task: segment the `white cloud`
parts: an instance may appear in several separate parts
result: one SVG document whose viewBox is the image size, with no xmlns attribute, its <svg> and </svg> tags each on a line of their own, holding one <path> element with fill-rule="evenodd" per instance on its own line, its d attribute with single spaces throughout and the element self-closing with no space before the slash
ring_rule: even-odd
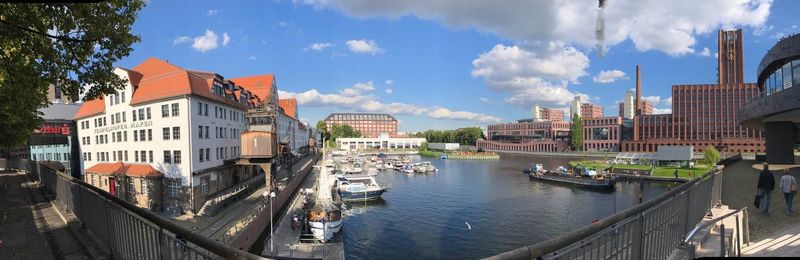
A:
<svg viewBox="0 0 800 260">
<path fill-rule="evenodd" d="M 481 102 L 489 104 L 495 104 L 495 102 L 485 97 L 481 97 L 479 98 Z"/>
<path fill-rule="evenodd" d="M 248 60 L 256 60 L 257 59 L 254 55 L 250 55 L 248 58 Z"/>
<path fill-rule="evenodd" d="M 366 39 L 362 39 L 360 40 L 348 40 L 346 43 L 351 51 L 357 53 L 365 53 L 373 55 L 380 54 L 385 52 L 385 50 L 379 47 L 375 41 Z"/>
<path fill-rule="evenodd" d="M 653 105 L 658 105 L 660 102 L 661 104 L 661 97 L 659 96 L 642 96 L 642 99 L 646 101 L 650 101 Z"/>
<path fill-rule="evenodd" d="M 653 114 L 668 114 L 672 113 L 672 112 L 671 108 L 653 108 Z"/>
<path fill-rule="evenodd" d="M 498 4 L 492 1 L 441 1 L 419 0 L 394 1 L 390 0 L 295 0 L 320 9 L 327 8 L 339 11 L 349 16 L 362 18 L 415 16 L 420 19 L 438 21 L 446 26 L 458 29 L 471 28 L 495 34 L 501 37 L 524 42 L 563 42 L 587 48 L 594 48 L 598 43 L 595 31 L 598 15 L 597 2 L 585 1 L 536 0 L 518 1 L 513 4 Z M 638 51 L 658 50 L 675 56 L 693 53 L 697 35 L 710 33 L 722 26 L 731 27 L 749 26 L 756 28 L 763 26 L 769 16 L 772 0 L 670 0 L 618 0 L 608 1 L 603 11 L 605 15 L 605 46 L 613 46 L 630 39 Z"/>
<path fill-rule="evenodd" d="M 500 118 L 492 116 L 476 113 L 464 111 L 452 111 L 448 109 L 439 107 L 440 108 L 435 108 L 429 111 L 427 115 L 432 118 L 439 119 L 467 120 L 485 123 L 492 123 L 501 122 Z"/>
<path fill-rule="evenodd" d="M 704 47 L 702 51 L 703 52 L 699 52 L 698 55 L 705 57 L 710 57 L 711 53 L 709 48 L 705 47 Z"/>
<path fill-rule="evenodd" d="M 209 10 L 207 12 L 207 16 L 214 16 L 218 14 L 218 10 L 214 9 Z"/>
<path fill-rule="evenodd" d="M 392 86 L 394 82 L 393 80 L 386 80 L 384 83 L 389 86 Z"/>
<path fill-rule="evenodd" d="M 471 73 L 472 77 L 482 77 L 490 90 L 509 93 L 513 96 L 506 98 L 506 102 L 526 106 L 536 103 L 541 103 L 545 105 L 565 105 L 576 95 L 585 95 L 573 92 L 567 89 L 569 82 L 577 83 L 579 77 L 586 75 L 586 69 L 590 63 L 587 56 L 573 47 L 566 47 L 560 44 L 552 43 L 535 51 L 529 51 L 517 46 L 496 45 L 493 49 L 472 61 L 473 69 Z"/>
<path fill-rule="evenodd" d="M 623 71 L 618 70 L 614 69 L 616 70 L 609 70 L 611 71 L 605 70 L 601 71 L 597 76 L 593 77 L 593 82 L 598 83 L 611 83 L 618 80 L 623 79 L 629 79 Z"/>
<path fill-rule="evenodd" d="M 753 30 L 753 35 L 756 36 L 760 36 L 772 30 L 775 27 L 772 25 L 763 25 L 759 26 L 756 26 L 754 32 Z"/>
<path fill-rule="evenodd" d="M 204 52 L 215 49 L 218 45 L 217 40 L 217 36 L 214 32 L 210 30 L 206 30 L 205 34 L 201 36 L 195 37 L 192 46 L 196 51 Z"/>
<path fill-rule="evenodd" d="M 180 37 L 176 37 L 173 41 L 173 45 L 181 44 L 183 43 L 190 42 L 191 40 L 191 38 L 187 36 L 178 36 Z"/>
<path fill-rule="evenodd" d="M 377 112 L 394 114 L 399 115 L 423 115 L 436 119 L 466 120 L 482 123 L 490 123 L 499 122 L 501 118 L 483 114 L 464 111 L 452 111 L 446 108 L 438 107 L 431 108 L 427 107 L 397 102 L 387 103 L 380 102 L 376 96 L 371 96 L 356 94 L 350 91 L 355 89 L 366 90 L 371 90 L 372 85 L 371 81 L 366 83 L 357 83 L 352 87 L 344 89 L 338 94 L 331 93 L 329 94 L 321 93 L 315 89 L 297 93 L 278 90 L 278 95 L 284 98 L 296 98 L 299 105 L 313 107 L 336 107 L 347 110 L 363 112 Z"/>
<path fill-rule="evenodd" d="M 357 83 L 351 87 L 343 89 L 339 92 L 343 95 L 348 96 L 356 96 L 360 95 L 364 92 L 367 92 L 372 91 L 375 89 L 372 81 L 367 81 L 369 82 L 361 83 Z"/>
<path fill-rule="evenodd" d="M 718 52 L 715 52 L 714 55 L 715 59 L 718 58 Z"/>
<path fill-rule="evenodd" d="M 662 101 L 662 104 L 666 105 L 670 107 L 672 106 L 672 96 L 671 96 L 667 98 Z"/>
<path fill-rule="evenodd" d="M 326 43 L 314 43 L 303 49 L 305 51 L 312 50 L 316 51 L 320 51 L 320 52 L 329 47 L 332 47 L 333 45 L 334 44 Z"/>
<path fill-rule="evenodd" d="M 222 44 L 223 46 L 227 46 L 230 41 L 230 38 L 226 32 L 224 34 L 223 32 L 223 37 Z"/>
<path fill-rule="evenodd" d="M 393 89 L 391 88 L 387 88 L 384 90 L 386 94 L 393 94 Z"/>
</svg>

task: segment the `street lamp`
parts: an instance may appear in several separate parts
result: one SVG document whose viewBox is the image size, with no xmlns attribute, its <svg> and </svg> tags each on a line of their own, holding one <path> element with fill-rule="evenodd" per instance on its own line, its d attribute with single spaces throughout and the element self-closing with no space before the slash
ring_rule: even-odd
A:
<svg viewBox="0 0 800 260">
<path fill-rule="evenodd" d="M 272 199 L 276 197 L 276 195 L 274 191 L 273 191 L 268 194 L 269 198 L 270 210 L 270 250 L 274 255 L 274 250 L 273 246 L 274 242 L 274 238 L 273 233 L 274 235 L 273 228 L 274 230 L 273 217 L 273 206 Z M 266 191 L 265 194 L 266 196 Z"/>
</svg>

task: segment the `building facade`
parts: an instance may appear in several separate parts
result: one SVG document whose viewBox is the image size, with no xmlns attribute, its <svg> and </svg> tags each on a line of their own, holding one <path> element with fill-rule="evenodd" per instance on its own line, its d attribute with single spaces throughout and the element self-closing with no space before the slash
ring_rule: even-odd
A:
<svg viewBox="0 0 800 260">
<path fill-rule="evenodd" d="M 604 115 L 604 111 L 603 107 L 595 104 L 589 103 L 583 103 L 580 110 L 582 114 L 580 114 L 582 118 L 602 118 Z"/>
<path fill-rule="evenodd" d="M 583 151 L 591 151 L 614 152 L 620 151 L 620 147 L 622 132 L 622 117 L 599 117 L 595 118 L 587 118 L 583 120 Z"/>
<path fill-rule="evenodd" d="M 559 109 L 547 108 L 541 108 L 540 113 L 541 119 L 544 121 L 564 121 L 564 111 Z"/>
<path fill-rule="evenodd" d="M 568 149 L 567 141 L 569 136 L 570 123 L 563 121 L 541 121 L 537 122 L 529 119 L 524 119 L 514 123 L 492 124 L 487 127 L 487 140 L 477 140 L 476 147 L 491 150 L 525 151 L 536 152 L 555 152 L 564 151 Z"/>
<path fill-rule="evenodd" d="M 741 30 L 719 32 L 720 54 L 719 68 L 720 84 L 689 84 L 672 86 L 672 113 L 661 115 L 635 115 L 633 123 L 634 132 L 632 140 L 623 141 L 622 151 L 643 152 L 656 152 L 659 145 L 692 145 L 696 152 L 702 152 L 706 146 L 714 146 L 722 152 L 737 153 L 755 153 L 764 151 L 764 135 L 759 131 L 741 126 L 736 116 L 737 110 L 750 100 L 760 95 L 757 85 L 752 83 L 744 83 L 741 73 L 743 69 L 741 50 Z"/>
<path fill-rule="evenodd" d="M 332 113 L 323 121 L 326 123 L 327 131 L 331 131 L 333 124 L 348 125 L 355 130 L 360 131 L 363 137 L 378 137 L 382 134 L 387 134 L 390 136 L 397 136 L 397 120 L 392 116 L 388 114 L 356 113 Z"/>
<path fill-rule="evenodd" d="M 764 131 L 765 141 L 766 161 L 770 163 L 791 164 L 796 164 L 798 160 L 795 154 L 800 146 L 800 97 L 800 35 L 796 34 L 781 39 L 764 55 L 757 69 L 757 88 L 760 95 L 749 100 L 738 112 L 738 118 L 744 127 Z"/>
<path fill-rule="evenodd" d="M 132 69 L 117 68 L 114 72 L 128 83 L 126 87 L 113 95 L 108 95 L 83 103 L 76 117 L 85 173 L 97 165 L 105 170 L 111 164 L 122 163 L 121 170 L 111 173 L 94 169 L 96 174 L 108 176 L 118 186 L 110 189 L 123 190 L 120 181 L 137 176 L 128 169 L 146 169 L 151 166 L 156 172 L 148 171 L 148 178 L 162 179 L 164 194 L 161 204 L 156 207 L 173 212 L 197 212 L 209 198 L 231 186 L 255 176 L 254 167 L 235 165 L 232 160 L 238 157 L 240 149 L 240 133 L 246 128 L 245 111 L 253 97 L 251 92 L 215 73 L 186 70 L 157 58 L 149 58 Z"/>
<path fill-rule="evenodd" d="M 426 142 L 426 138 L 399 138 L 391 137 L 385 134 L 375 138 L 337 138 L 336 143 L 338 148 L 346 150 L 351 150 L 390 149 L 418 149 L 422 144 Z"/>
<path fill-rule="evenodd" d="M 81 178 L 81 162 L 78 138 L 77 127 L 74 117 L 81 106 L 78 104 L 51 103 L 48 107 L 38 110 L 42 113 L 43 125 L 32 133 L 28 142 L 29 159 L 36 161 L 51 161 L 60 163 L 63 167 L 66 174 L 77 178 Z"/>
</svg>

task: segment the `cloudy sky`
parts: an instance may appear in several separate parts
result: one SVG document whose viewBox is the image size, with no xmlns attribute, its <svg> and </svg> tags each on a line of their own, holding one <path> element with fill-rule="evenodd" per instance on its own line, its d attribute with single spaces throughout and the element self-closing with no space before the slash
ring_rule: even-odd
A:
<svg viewBox="0 0 800 260">
<path fill-rule="evenodd" d="M 151 0 L 139 15 L 133 30 L 142 37 L 131 55 L 116 65 L 129 68 L 152 56 L 159 57 L 184 68 L 216 72 L 227 78 L 272 73 L 276 74 L 280 98 L 297 97 L 299 105 L 299 118 L 312 124 L 333 112 L 385 112 L 398 116 L 401 131 L 415 131 L 485 125 L 530 117 L 530 107 L 535 104 L 545 107 L 566 108 L 574 96 L 604 106 L 606 115 L 617 115 L 616 104 L 635 83 L 635 64 L 642 66 L 644 96 L 655 103 L 657 113 L 670 113 L 672 84 L 716 83 L 717 29 L 743 28 L 746 81 L 754 82 L 756 66 L 763 55 L 780 37 L 800 31 L 795 11 L 800 9 L 800 1 L 780 0 L 608 0 L 605 8 L 598 10 L 596 0 L 512 0 L 508 1 L 420 0 L 338 0 L 200 1 L 191 5 L 183 1 Z M 604 32 L 598 33 L 598 22 L 603 24 Z"/>
</svg>

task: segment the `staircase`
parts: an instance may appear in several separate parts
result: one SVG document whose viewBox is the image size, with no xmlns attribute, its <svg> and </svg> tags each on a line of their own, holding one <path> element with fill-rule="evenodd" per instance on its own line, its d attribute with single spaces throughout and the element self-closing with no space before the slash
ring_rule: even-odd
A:
<svg viewBox="0 0 800 260">
<path fill-rule="evenodd" d="M 206 202 L 198 212 L 198 216 L 213 216 L 217 214 L 219 210 L 227 206 L 231 202 L 248 195 L 248 191 L 252 191 L 265 184 L 263 174 L 260 174 L 244 182 L 217 193 L 210 199 L 206 200 Z"/>
<path fill-rule="evenodd" d="M 695 257 L 718 257 L 723 256 L 732 257 L 739 256 L 742 248 L 749 244 L 749 230 L 747 227 L 747 212 L 744 210 L 718 221 L 701 230 L 691 239 L 691 243 L 696 246 Z M 710 222 L 713 219 L 735 211 L 723 205 L 717 207 L 713 207 L 705 218 L 701 221 L 700 225 Z M 737 224 L 738 226 L 738 235 L 737 232 Z"/>
</svg>

